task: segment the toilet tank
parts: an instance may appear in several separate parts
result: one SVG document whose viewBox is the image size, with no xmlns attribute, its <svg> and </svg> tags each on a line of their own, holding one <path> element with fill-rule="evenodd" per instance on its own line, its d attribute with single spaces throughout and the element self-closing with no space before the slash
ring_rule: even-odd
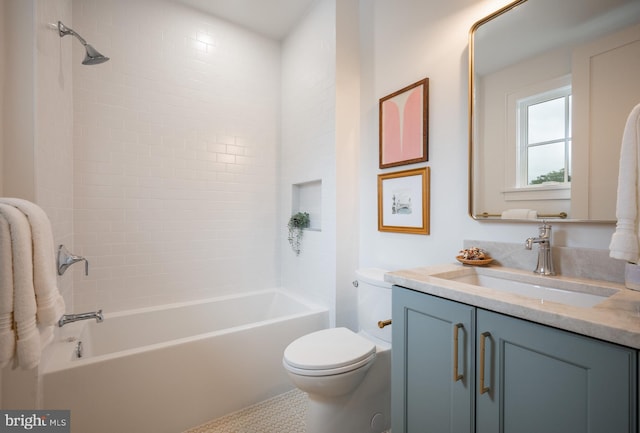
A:
<svg viewBox="0 0 640 433">
<path fill-rule="evenodd" d="M 358 297 L 358 319 L 359 331 L 363 332 L 386 342 L 391 342 L 391 325 L 383 328 L 378 328 L 378 321 L 391 320 L 391 290 L 392 284 L 384 281 L 384 274 L 389 271 L 376 268 L 357 269 L 356 274 Z"/>
</svg>

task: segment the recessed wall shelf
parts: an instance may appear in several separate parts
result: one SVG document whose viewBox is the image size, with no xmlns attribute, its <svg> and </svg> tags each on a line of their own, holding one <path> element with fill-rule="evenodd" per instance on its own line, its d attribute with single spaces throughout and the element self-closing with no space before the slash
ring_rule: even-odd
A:
<svg viewBox="0 0 640 433">
<path fill-rule="evenodd" d="M 322 187 L 322 180 L 313 180 L 305 182 L 292 184 L 292 206 L 291 213 L 292 215 L 298 212 L 307 212 L 310 216 L 310 227 L 304 230 L 321 231 L 322 209 L 321 195 Z"/>
</svg>

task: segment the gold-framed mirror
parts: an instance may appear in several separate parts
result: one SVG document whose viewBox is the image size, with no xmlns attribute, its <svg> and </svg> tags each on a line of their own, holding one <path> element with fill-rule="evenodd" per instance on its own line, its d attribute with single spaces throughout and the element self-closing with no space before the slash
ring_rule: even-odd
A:
<svg viewBox="0 0 640 433">
<path fill-rule="evenodd" d="M 469 215 L 476 220 L 524 220 L 545 218 L 561 221 L 615 222 L 615 206 L 621 137 L 628 114 L 640 101 L 640 0 L 516 0 L 475 23 L 469 31 Z"/>
</svg>

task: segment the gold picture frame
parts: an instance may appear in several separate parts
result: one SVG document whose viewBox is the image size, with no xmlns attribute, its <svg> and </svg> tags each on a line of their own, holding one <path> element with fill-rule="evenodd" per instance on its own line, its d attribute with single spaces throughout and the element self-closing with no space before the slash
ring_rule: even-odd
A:
<svg viewBox="0 0 640 433">
<path fill-rule="evenodd" d="M 429 79 L 425 78 L 384 97 L 379 100 L 379 169 L 421 162 L 428 161 L 428 117 Z"/>
<path fill-rule="evenodd" d="M 384 232 L 393 232 L 428 235 L 430 231 L 430 167 L 425 167 L 391 173 L 378 174 L 378 230 Z"/>
</svg>

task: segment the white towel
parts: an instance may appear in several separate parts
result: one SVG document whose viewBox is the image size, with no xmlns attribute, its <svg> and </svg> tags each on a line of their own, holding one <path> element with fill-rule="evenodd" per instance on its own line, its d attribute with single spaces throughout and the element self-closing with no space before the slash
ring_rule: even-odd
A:
<svg viewBox="0 0 640 433">
<path fill-rule="evenodd" d="M 31 230 L 33 246 L 33 282 L 37 300 L 37 312 L 38 322 L 41 327 L 53 327 L 65 311 L 64 301 L 57 286 L 57 274 L 55 258 L 55 252 L 51 224 L 45 212 L 37 205 L 26 200 L 15 198 L 0 198 L 0 203 L 8 204 L 18 209 L 27 217 Z M 45 345 L 52 336 L 51 329 L 41 329 Z"/>
<path fill-rule="evenodd" d="M 31 230 L 27 219 L 22 212 L 12 206 L 0 202 L 0 213 L 8 223 L 11 237 L 12 268 L 13 278 L 13 316 L 15 324 L 17 339 L 16 351 L 18 363 L 24 369 L 34 368 L 39 364 L 41 352 L 40 337 L 36 323 L 36 316 L 37 310 L 35 292 L 33 285 L 33 272 Z"/>
<path fill-rule="evenodd" d="M 629 116 L 623 134 L 620 155 L 617 196 L 616 215 L 617 219 L 616 230 L 612 237 L 610 245 L 610 257 L 637 263 L 639 258 L 639 217 L 640 213 L 639 209 L 640 201 L 639 197 L 640 191 L 639 184 L 640 180 L 638 171 L 640 154 L 639 150 L 640 142 L 640 103 L 633 108 Z"/>
<path fill-rule="evenodd" d="M 15 341 L 16 337 L 13 325 L 13 264 L 11 246 L 12 248 L 9 224 L 4 217 L 0 215 L 0 368 L 4 367 L 13 359 L 15 350 Z"/>
<path fill-rule="evenodd" d="M 503 211 L 501 215 L 501 219 L 537 219 L 537 211 L 529 209 L 508 209 Z"/>
</svg>

